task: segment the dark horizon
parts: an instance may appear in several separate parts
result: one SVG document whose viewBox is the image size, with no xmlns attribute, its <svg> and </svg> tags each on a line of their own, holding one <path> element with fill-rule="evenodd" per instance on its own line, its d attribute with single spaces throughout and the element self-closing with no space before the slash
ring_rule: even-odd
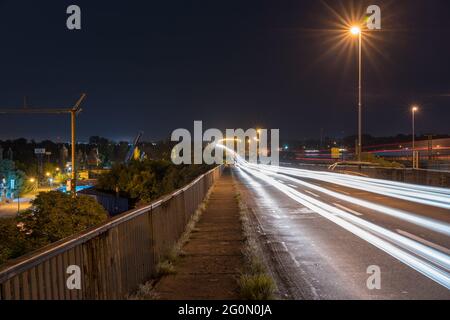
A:
<svg viewBox="0 0 450 320">
<path fill-rule="evenodd" d="M 411 143 L 412 134 L 408 134 L 398 133 L 400 134 L 385 136 L 374 136 L 366 134 L 363 135 L 363 140 L 367 142 L 367 140 L 372 141 L 382 140 L 383 141 L 393 141 L 401 143 Z M 19 137 L 8 139 L 0 139 L 0 143 L 13 143 L 19 140 L 25 139 L 28 144 L 42 145 L 48 142 L 55 144 L 65 144 L 69 145 L 71 144 L 70 140 L 46 139 L 39 140 L 39 139 L 28 138 L 21 136 L 23 137 Z M 300 144 L 308 142 L 309 143 L 319 143 L 321 137 L 302 137 L 304 138 L 292 139 L 280 139 L 281 144 L 288 143 L 295 143 Z M 345 141 L 353 141 L 347 146 L 352 147 L 354 142 L 357 138 L 356 134 L 343 137 L 323 136 L 322 139 L 325 143 L 326 141 L 330 142 L 335 140 L 345 144 Z M 106 139 L 111 143 L 119 144 L 120 143 L 132 143 L 134 139 L 126 140 L 115 140 L 107 137 L 94 135 L 95 136 L 90 136 L 86 139 L 81 139 L 77 140 L 77 144 L 90 144 L 90 138 L 102 138 Z M 139 144 L 146 144 L 166 142 L 170 142 L 170 137 L 166 137 L 161 139 L 150 140 L 146 139 L 140 140 Z M 429 134 L 416 134 L 416 141 L 429 141 Z M 444 139 L 450 138 L 450 134 L 437 134 L 432 136 L 434 141 Z M 364 148 L 371 146 L 369 145 L 365 145 Z"/>
<path fill-rule="evenodd" d="M 172 130 L 179 128 L 193 129 L 193 120 L 204 120 L 204 128 L 248 128 L 252 127 L 279 128 L 282 140 L 295 140 L 305 138 L 319 138 L 322 130 L 324 136 L 339 137 L 354 135 L 356 131 L 356 53 L 354 43 L 351 50 L 330 49 L 336 42 L 337 19 L 330 7 L 342 16 L 366 7 L 373 1 L 305 1 L 232 1 L 225 4 L 206 2 L 137 3 L 75 1 L 82 9 L 82 31 L 68 31 L 65 26 L 67 6 L 74 3 L 67 1 L 50 2 L 1 1 L 0 8 L 4 14 L 0 22 L 3 44 L 1 53 L 2 69 L 0 76 L 0 107 L 22 107 L 24 95 L 29 107 L 52 107 L 71 106 L 83 91 L 88 94 L 78 125 L 79 142 L 97 134 L 115 141 L 130 140 L 140 131 L 144 131 L 144 140 L 158 140 L 169 137 Z M 421 108 L 416 119 L 416 134 L 448 134 L 450 114 L 450 42 L 450 22 L 447 18 L 450 4 L 443 0 L 421 1 L 383 1 L 376 2 L 382 9 L 382 31 L 375 31 L 371 46 L 366 47 L 364 65 L 364 132 L 376 136 L 390 136 L 398 133 L 411 134 L 410 106 L 417 103 Z M 0 115 L 0 139 L 24 137 L 36 140 L 69 140 L 70 129 L 68 116 Z"/>
</svg>

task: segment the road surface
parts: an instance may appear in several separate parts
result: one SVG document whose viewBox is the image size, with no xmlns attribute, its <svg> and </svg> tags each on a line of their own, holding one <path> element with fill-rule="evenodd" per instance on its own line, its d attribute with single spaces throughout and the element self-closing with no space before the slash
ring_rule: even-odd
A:
<svg viewBox="0 0 450 320">
<path fill-rule="evenodd" d="M 241 196 L 251 211 L 272 270 L 278 281 L 282 295 L 292 299 L 450 299 L 450 189 L 443 189 L 411 185 L 332 173 L 311 171 L 281 167 L 278 171 L 263 165 L 252 165 L 239 160 L 233 172 L 238 181 Z M 378 269 L 380 273 L 379 279 L 370 276 L 377 276 Z"/>
<path fill-rule="evenodd" d="M 19 209 L 21 211 L 28 209 L 31 205 L 32 198 L 28 198 L 24 197 L 25 198 L 20 198 L 20 202 L 18 205 L 18 199 L 14 199 L 14 201 L 7 203 L 0 204 L 0 218 L 11 218 L 16 216 Z"/>
</svg>

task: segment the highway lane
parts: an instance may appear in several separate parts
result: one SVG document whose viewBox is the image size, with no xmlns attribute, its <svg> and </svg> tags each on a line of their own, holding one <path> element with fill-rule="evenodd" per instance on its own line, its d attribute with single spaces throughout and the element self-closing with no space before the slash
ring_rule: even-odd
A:
<svg viewBox="0 0 450 320">
<path fill-rule="evenodd" d="M 450 299 L 449 215 L 450 211 L 446 207 L 448 199 L 447 190 L 421 188 L 411 191 L 409 186 L 380 181 L 354 179 L 350 177 L 323 177 L 316 171 L 314 176 L 281 168 L 275 172 L 261 165 L 256 166 L 240 161 L 235 173 L 239 179 L 244 200 L 252 210 L 267 251 L 284 293 L 293 298 L 320 299 Z M 381 270 L 381 290 L 369 290 L 366 284 L 368 277 L 367 270 L 369 266 L 379 266 Z M 386 195 L 391 191 L 395 192 L 394 197 Z M 412 199 L 415 194 L 419 199 Z"/>
</svg>

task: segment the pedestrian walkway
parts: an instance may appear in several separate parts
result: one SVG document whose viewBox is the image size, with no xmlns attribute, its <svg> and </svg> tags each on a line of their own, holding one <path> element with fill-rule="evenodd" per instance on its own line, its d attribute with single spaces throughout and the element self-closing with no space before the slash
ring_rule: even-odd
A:
<svg viewBox="0 0 450 320">
<path fill-rule="evenodd" d="M 238 202 L 230 169 L 226 167 L 222 176 L 215 184 L 206 207 L 188 241 L 183 248 L 184 255 L 176 265 L 176 274 L 163 277 L 155 288 L 156 297 L 163 300 L 206 299 L 239 299 L 238 280 L 244 262 L 242 252 L 244 241 L 242 233 Z"/>
</svg>

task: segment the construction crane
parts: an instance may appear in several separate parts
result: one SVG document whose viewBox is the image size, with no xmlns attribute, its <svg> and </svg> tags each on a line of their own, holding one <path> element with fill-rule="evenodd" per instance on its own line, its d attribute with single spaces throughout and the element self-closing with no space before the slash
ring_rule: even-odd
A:
<svg viewBox="0 0 450 320">
<path fill-rule="evenodd" d="M 135 157 L 135 153 L 137 149 L 137 146 L 143 134 L 143 132 L 139 132 L 135 138 L 134 142 L 133 143 L 130 147 L 125 159 L 125 164 L 127 164 Z M 139 160 L 139 155 L 138 158 Z"/>
<path fill-rule="evenodd" d="M 29 108 L 25 101 L 24 107 L 20 108 L 4 108 L 0 109 L 0 114 L 70 114 L 71 118 L 71 153 L 72 165 L 70 187 L 72 196 L 75 197 L 76 195 L 76 165 L 75 161 L 76 141 L 76 117 L 82 110 L 81 105 L 86 96 L 84 92 L 72 108 Z"/>
</svg>

